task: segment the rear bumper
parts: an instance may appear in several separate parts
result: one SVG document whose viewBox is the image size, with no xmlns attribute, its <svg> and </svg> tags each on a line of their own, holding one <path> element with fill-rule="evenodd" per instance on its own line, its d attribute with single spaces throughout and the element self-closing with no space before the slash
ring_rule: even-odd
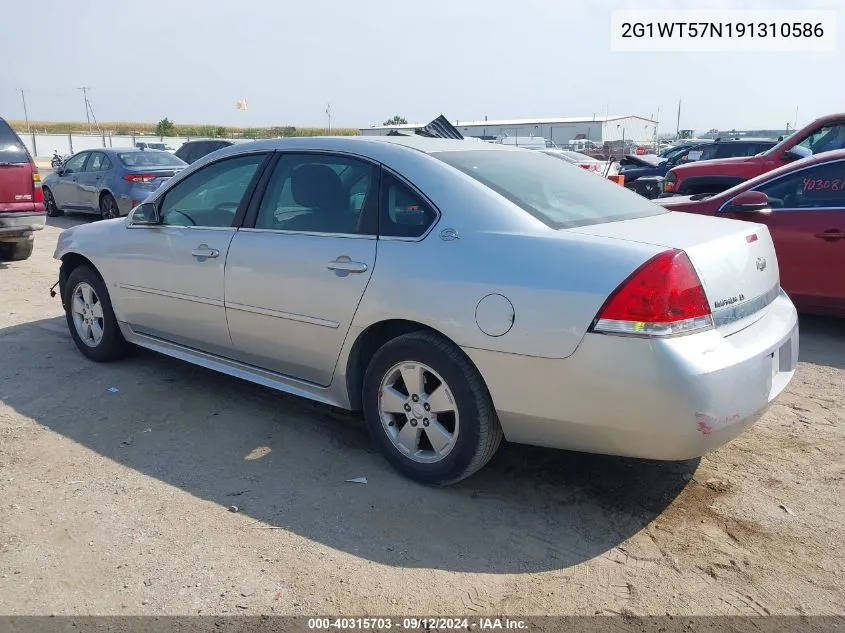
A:
<svg viewBox="0 0 845 633">
<path fill-rule="evenodd" d="M 760 320 L 727 338 L 714 329 L 698 334 L 658 340 L 587 333 L 575 354 L 563 360 L 544 359 L 472 349 L 464 349 L 478 367 L 487 384 L 508 441 L 573 450 L 663 460 L 693 459 L 735 438 L 758 420 L 793 378 L 798 356 L 798 326 L 796 310 L 787 296 L 782 292 Z"/>
<path fill-rule="evenodd" d="M 126 216 L 133 208 L 146 200 L 155 190 L 150 187 L 142 188 L 144 187 L 133 186 L 126 191 L 120 194 L 115 196 L 121 216 Z"/>
<path fill-rule="evenodd" d="M 30 237 L 32 233 L 43 228 L 46 223 L 46 214 L 42 211 L 27 211 L 23 212 L 4 212 L 0 213 L 0 239 L 9 238 L 23 238 Z"/>
</svg>

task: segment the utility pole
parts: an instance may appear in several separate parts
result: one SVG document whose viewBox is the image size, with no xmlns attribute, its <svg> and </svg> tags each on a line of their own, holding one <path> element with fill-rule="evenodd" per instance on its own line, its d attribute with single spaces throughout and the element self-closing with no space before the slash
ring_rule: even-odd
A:
<svg viewBox="0 0 845 633">
<path fill-rule="evenodd" d="M 20 92 L 24 111 L 27 128 L 27 132 L 31 134 L 31 131 L 28 116 L 27 108 L 25 98 L 25 88 L 19 88 L 18 91 Z"/>
<path fill-rule="evenodd" d="M 680 127 L 681 105 L 681 99 L 679 98 L 677 121 L 676 138 L 680 138 Z"/>
<path fill-rule="evenodd" d="M 85 86 L 77 88 L 77 89 L 83 92 L 85 110 L 87 123 L 90 131 L 91 131 L 91 124 L 89 110 L 89 104 L 87 96 L 87 92 L 92 88 Z"/>
<path fill-rule="evenodd" d="M 331 106 L 329 102 L 326 107 L 325 113 L 326 113 L 328 120 L 328 134 L 331 135 Z"/>
</svg>

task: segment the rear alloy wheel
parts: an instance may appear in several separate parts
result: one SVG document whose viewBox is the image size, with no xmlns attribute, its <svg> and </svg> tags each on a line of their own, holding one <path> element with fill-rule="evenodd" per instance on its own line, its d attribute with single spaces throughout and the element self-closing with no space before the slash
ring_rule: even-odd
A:
<svg viewBox="0 0 845 633">
<path fill-rule="evenodd" d="M 57 217 L 63 215 L 64 212 L 58 208 L 53 195 L 50 189 L 46 187 L 43 188 L 44 204 L 47 217 Z"/>
<path fill-rule="evenodd" d="M 114 314 L 106 287 L 99 275 L 90 266 L 82 265 L 73 270 L 65 283 L 63 301 L 65 307 L 67 323 L 72 337 L 77 347 L 84 356 L 96 361 L 103 362 L 117 359 L 126 355 L 129 345 L 122 336 Z"/>
<path fill-rule="evenodd" d="M 100 210 L 102 219 L 105 220 L 112 219 L 120 217 L 120 212 L 116 201 L 112 195 L 107 193 L 100 198 Z"/>
<path fill-rule="evenodd" d="M 481 468 L 493 457 L 502 439 L 502 431 L 486 386 L 476 368 L 461 350 L 437 334 L 419 331 L 403 335 L 389 341 L 374 354 L 364 377 L 363 399 L 366 420 L 371 434 L 388 461 L 404 475 L 420 483 L 432 485 L 447 485 L 469 476 Z"/>
</svg>

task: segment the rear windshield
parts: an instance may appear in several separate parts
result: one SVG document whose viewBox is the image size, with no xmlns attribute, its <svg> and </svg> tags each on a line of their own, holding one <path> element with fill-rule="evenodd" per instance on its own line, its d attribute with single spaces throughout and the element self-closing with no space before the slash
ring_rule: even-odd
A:
<svg viewBox="0 0 845 633">
<path fill-rule="evenodd" d="M 650 216 L 666 213 L 666 210 L 617 184 L 578 167 L 539 152 L 526 151 L 454 151 L 433 153 L 433 156 L 454 167 L 495 191 L 552 228 L 561 229 Z"/>
<path fill-rule="evenodd" d="M 30 162 L 30 157 L 27 150 L 17 135 L 5 121 L 0 120 L 0 163 L 26 163 Z"/>
<path fill-rule="evenodd" d="M 118 153 L 118 157 L 123 164 L 128 167 L 176 166 L 184 166 L 185 162 L 168 152 L 153 150 L 146 150 L 135 152 L 126 152 Z"/>
</svg>

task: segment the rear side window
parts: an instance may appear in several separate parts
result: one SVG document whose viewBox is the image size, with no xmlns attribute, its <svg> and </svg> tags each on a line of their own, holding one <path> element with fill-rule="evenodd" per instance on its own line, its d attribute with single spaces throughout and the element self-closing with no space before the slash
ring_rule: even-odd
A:
<svg viewBox="0 0 845 633">
<path fill-rule="evenodd" d="M 17 164 L 30 162 L 30 158 L 29 153 L 18 136 L 14 131 L 4 120 L 0 119 L 0 163 L 13 163 Z"/>
<path fill-rule="evenodd" d="M 437 219 L 437 213 L 420 196 L 399 180 L 385 171 L 382 178 L 382 188 L 381 215 L 379 227 L 380 236 L 401 237 L 421 237 Z"/>
<path fill-rule="evenodd" d="M 437 152 L 432 155 L 466 174 L 499 194 L 552 228 L 561 229 L 657 215 L 669 212 L 619 185 L 581 168 L 553 158 L 540 152 L 495 150 Z"/>
</svg>

